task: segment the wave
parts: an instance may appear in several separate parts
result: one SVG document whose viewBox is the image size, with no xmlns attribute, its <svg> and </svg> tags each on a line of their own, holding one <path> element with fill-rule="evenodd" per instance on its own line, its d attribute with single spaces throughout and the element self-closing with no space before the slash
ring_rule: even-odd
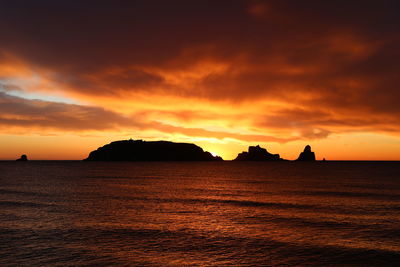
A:
<svg viewBox="0 0 400 267">
<path fill-rule="evenodd" d="M 320 196 L 341 197 L 346 197 L 363 198 L 384 199 L 395 200 L 399 200 L 400 202 L 400 194 L 387 193 L 369 192 L 359 192 L 339 191 L 289 191 L 289 193 L 301 195 L 314 196 Z"/>
<path fill-rule="evenodd" d="M 45 196 L 43 197 L 52 196 L 49 194 L 40 192 L 26 191 L 11 190 L 5 189 L 0 189 L 0 194 L 9 194 L 13 195 L 30 196 Z"/>
<path fill-rule="evenodd" d="M 32 202 L 28 202 L 12 201 L 0 201 L 0 207 L 29 207 L 33 208 L 38 207 L 38 208 L 43 207 L 54 207 L 58 205 L 53 204 L 48 204 Z"/>
<path fill-rule="evenodd" d="M 17 253 L 20 259 L 25 259 L 25 263 L 33 264 L 42 263 L 68 263 L 67 265 L 75 263 L 81 258 L 86 264 L 96 262 L 101 265 L 108 263 L 130 264 L 133 258 L 136 264 L 143 265 L 156 262 L 160 257 L 181 258 L 188 263 L 199 259 L 195 257 L 200 253 L 204 256 L 202 265 L 222 265 L 229 262 L 225 265 L 267 265 L 271 266 L 292 265 L 320 265 L 393 266 L 400 261 L 400 252 L 382 249 L 355 248 L 343 246 L 328 246 L 303 243 L 283 242 L 267 238 L 260 238 L 229 236 L 223 235 L 213 232 L 202 232 L 187 230 L 175 231 L 152 229 L 85 227 L 66 230 L 53 229 L 49 230 L 18 230 L 12 231 L 0 230 L 2 236 L 8 247 L 22 247 L 20 251 L 7 251 L 8 255 L 0 261 L 4 263 L 6 259 L 10 257 L 14 258 Z M 30 246 L 32 241 L 36 242 L 36 246 Z M 0 250 L 4 251 L 4 246 L 0 244 Z M 47 255 L 44 259 L 37 255 Z M 118 254 L 117 251 L 126 253 Z"/>
</svg>

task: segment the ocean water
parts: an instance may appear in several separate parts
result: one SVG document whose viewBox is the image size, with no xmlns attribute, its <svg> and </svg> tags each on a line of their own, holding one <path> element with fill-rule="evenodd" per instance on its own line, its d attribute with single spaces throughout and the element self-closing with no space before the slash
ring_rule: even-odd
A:
<svg viewBox="0 0 400 267">
<path fill-rule="evenodd" d="M 321 162 L 313 163 L 279 162 L 264 163 L 250 162 L 192 162 L 146 163 L 56 162 L 0 162 L 0 266 L 366 266 L 400 266 L 400 162 Z"/>
</svg>

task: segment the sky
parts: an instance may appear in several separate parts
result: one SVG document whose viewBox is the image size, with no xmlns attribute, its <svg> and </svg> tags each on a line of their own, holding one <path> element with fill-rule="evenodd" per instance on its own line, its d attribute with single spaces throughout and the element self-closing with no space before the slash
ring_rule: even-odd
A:
<svg viewBox="0 0 400 267">
<path fill-rule="evenodd" d="M 15 159 L 26 153 L 30 159 L 84 159 L 91 150 L 112 141 L 125 139 L 164 140 L 194 143 L 211 152 L 229 160 L 252 145 L 260 145 L 286 159 L 295 159 L 307 144 L 311 145 L 318 159 L 339 160 L 400 160 L 400 15 L 400 2 L 396 0 L 341 0 L 331 1 L 309 0 L 273 0 L 269 1 L 235 0 L 208 1 L 160 0 L 127 1 L 51 0 L 1 0 L 0 6 L 0 159 Z"/>
</svg>

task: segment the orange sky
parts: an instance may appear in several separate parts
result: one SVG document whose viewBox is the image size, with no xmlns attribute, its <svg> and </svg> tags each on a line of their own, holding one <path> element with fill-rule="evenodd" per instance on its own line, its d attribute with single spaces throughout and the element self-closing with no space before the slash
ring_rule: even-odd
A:
<svg viewBox="0 0 400 267">
<path fill-rule="evenodd" d="M 12 1 L 5 3 L 0 15 L 0 159 L 14 159 L 25 153 L 32 159 L 83 159 L 92 150 L 111 141 L 123 139 L 165 140 L 194 143 L 226 159 L 232 159 L 250 145 L 258 144 L 286 159 L 295 159 L 306 144 L 310 144 L 319 159 L 344 160 L 400 160 L 399 53 L 399 4 L 395 1 L 363 1 L 361 6 L 358 2 L 338 1 L 332 4 L 321 1 L 239 1 L 141 1 L 116 3 L 111 1 L 54 2 L 38 1 L 22 5 Z"/>
</svg>

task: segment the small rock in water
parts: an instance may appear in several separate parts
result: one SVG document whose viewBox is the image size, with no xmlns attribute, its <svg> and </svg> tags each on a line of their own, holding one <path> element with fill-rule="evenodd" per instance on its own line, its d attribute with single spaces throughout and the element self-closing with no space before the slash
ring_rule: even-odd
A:
<svg viewBox="0 0 400 267">
<path fill-rule="evenodd" d="M 25 155 L 20 155 L 22 156 L 18 159 L 16 160 L 19 161 L 28 161 L 28 159 L 26 155 L 24 154 Z"/>
<path fill-rule="evenodd" d="M 304 149 L 304 151 L 300 153 L 299 157 L 298 157 L 297 161 L 315 161 L 315 153 L 311 151 L 311 146 L 307 145 Z"/>
</svg>

